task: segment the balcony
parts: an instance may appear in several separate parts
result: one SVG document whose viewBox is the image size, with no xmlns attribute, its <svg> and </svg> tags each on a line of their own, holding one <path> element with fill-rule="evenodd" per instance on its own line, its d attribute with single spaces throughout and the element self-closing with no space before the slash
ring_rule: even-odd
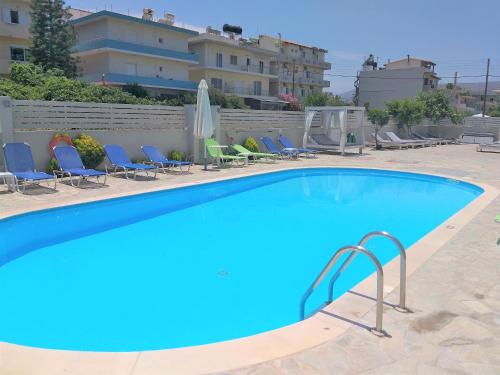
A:
<svg viewBox="0 0 500 375">
<path fill-rule="evenodd" d="M 279 75 L 280 80 L 284 82 L 293 83 L 295 79 L 296 84 L 313 85 L 324 87 L 330 87 L 330 81 L 324 80 L 322 75 L 316 76 L 312 75 L 308 77 L 296 74 L 294 79 L 294 76 L 290 73 L 287 74 L 283 73 Z"/>
<path fill-rule="evenodd" d="M 249 86 L 241 85 L 225 84 L 222 91 L 227 94 L 246 96 L 269 96 L 269 91 L 261 88 L 260 92 L 256 91 L 253 85 L 247 85 Z"/>
<path fill-rule="evenodd" d="M 304 57 L 292 56 L 285 54 L 279 54 L 278 58 L 280 62 L 285 62 L 298 64 L 303 65 L 308 65 L 318 67 L 327 70 L 331 69 L 331 63 L 327 62 L 323 60 L 319 59 L 319 57 Z"/>
<path fill-rule="evenodd" d="M 78 54 L 86 54 L 99 51 L 117 51 L 131 53 L 137 55 L 149 56 L 164 59 L 188 62 L 192 64 L 198 64 L 199 59 L 197 54 L 178 51 L 126 42 L 112 39 L 101 38 L 85 42 L 79 43 L 76 48 Z"/>
<path fill-rule="evenodd" d="M 241 72 L 251 74 L 259 75 L 272 76 L 271 78 L 275 78 L 277 75 L 275 67 L 266 66 L 262 67 L 256 64 L 246 65 L 239 65 L 223 64 L 222 67 L 215 64 L 204 64 L 199 68 L 204 68 L 222 70 L 233 72 Z"/>
<path fill-rule="evenodd" d="M 82 77 L 83 81 L 95 83 L 105 83 L 111 85 L 123 85 L 136 83 L 142 86 L 147 87 L 186 91 L 196 91 L 198 86 L 197 82 L 179 80 L 160 78 L 162 77 L 155 77 L 139 76 L 115 73 L 106 73 L 102 75 L 97 74 L 93 75 L 87 75 Z"/>
<path fill-rule="evenodd" d="M 16 24 L 8 23 L 0 20 L 0 36 L 18 39 L 22 39 L 28 41 L 31 37 L 29 30 L 29 25 L 23 24 Z"/>
</svg>

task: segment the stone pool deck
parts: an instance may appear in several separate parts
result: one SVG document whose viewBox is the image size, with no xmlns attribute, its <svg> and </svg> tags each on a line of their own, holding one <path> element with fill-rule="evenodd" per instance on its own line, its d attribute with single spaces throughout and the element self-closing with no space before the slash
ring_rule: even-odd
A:
<svg viewBox="0 0 500 375">
<path fill-rule="evenodd" d="M 495 215 L 500 214 L 500 197 L 496 198 L 463 226 L 446 228 L 455 235 L 408 277 L 407 304 L 413 313 L 403 314 L 386 305 L 384 315 L 384 329 L 391 337 L 378 338 L 363 327 L 373 325 L 374 303 L 367 314 L 355 317 L 359 325 L 351 324 L 348 329 L 337 337 L 320 345 L 284 357 L 238 369 L 232 365 L 217 374 L 411 374 L 500 374 L 500 244 L 500 223 L 494 223 Z M 500 189 L 500 154 L 476 152 L 474 145 L 451 145 L 423 149 L 390 151 L 370 151 L 361 156 L 320 155 L 317 159 L 309 159 L 206 172 L 197 167 L 188 175 L 159 174 L 157 180 L 133 181 L 110 177 L 106 188 L 77 189 L 60 183 L 57 194 L 43 189 L 32 190 L 29 195 L 13 194 L 0 192 L 0 217 L 30 210 L 152 190 L 258 172 L 283 168 L 315 166 L 344 166 L 403 170 L 449 176 L 484 183 Z M 137 355 L 117 364 L 103 363 L 102 357 L 92 366 L 78 366 L 78 355 L 73 356 L 76 363 L 59 363 L 53 353 L 45 360 L 40 353 L 23 364 L 22 359 L 11 350 L 0 347 L 0 374 L 43 373 L 81 373 L 148 374 L 195 373 L 189 370 L 167 371 L 168 365 L 157 367 L 147 360 L 147 355 Z M 397 288 L 385 300 L 397 303 Z M 324 319 L 339 320 L 334 315 Z M 213 372 L 212 367 L 207 365 L 207 372 Z"/>
</svg>

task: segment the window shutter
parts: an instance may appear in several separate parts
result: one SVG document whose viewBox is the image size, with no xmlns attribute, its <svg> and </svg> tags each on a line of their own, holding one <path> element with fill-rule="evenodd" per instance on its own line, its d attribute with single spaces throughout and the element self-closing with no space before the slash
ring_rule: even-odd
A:
<svg viewBox="0 0 500 375">
<path fill-rule="evenodd" d="M 2 20 L 7 23 L 10 23 L 10 8 L 5 8 L 5 7 L 1 9 L 2 11 Z"/>
</svg>

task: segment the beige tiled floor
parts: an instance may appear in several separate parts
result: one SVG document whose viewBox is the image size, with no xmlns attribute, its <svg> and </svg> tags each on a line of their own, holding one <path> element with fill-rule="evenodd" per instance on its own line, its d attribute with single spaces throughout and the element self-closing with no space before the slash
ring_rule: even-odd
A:
<svg viewBox="0 0 500 375">
<path fill-rule="evenodd" d="M 458 232 L 408 278 L 408 304 L 414 313 L 401 314 L 389 309 L 385 310 L 384 327 L 392 338 L 377 338 L 358 326 L 352 326 L 339 336 L 318 346 L 284 357 L 238 369 L 234 361 L 227 360 L 229 369 L 219 373 L 244 374 L 352 374 L 356 373 L 377 374 L 500 374 L 500 246 L 496 244 L 500 236 L 500 224 L 494 222 L 495 215 L 500 213 L 500 198 L 497 198 L 466 224 L 453 230 Z M 23 211 L 152 190 L 257 172 L 283 168 L 322 165 L 396 169 L 453 176 L 460 179 L 480 181 L 500 189 L 500 154 L 477 153 L 474 146 L 464 145 L 397 151 L 370 151 L 362 156 L 350 156 L 322 155 L 316 159 L 297 161 L 283 161 L 273 164 L 206 172 L 196 166 L 190 175 L 160 175 L 155 181 L 131 181 L 111 177 L 107 188 L 77 189 L 61 184 L 57 193 L 36 189 L 28 195 L 14 194 L 2 194 L 0 185 L 0 217 Z M 89 354 L 83 357 L 76 353 L 62 357 L 58 352 L 0 346 L 0 374 L 39 373 L 126 374 L 193 373 L 169 366 L 148 353 L 115 355 L 112 361 L 100 354 Z M 361 316 L 360 320 L 372 320 L 373 309 L 365 316 Z M 387 298 L 397 301 L 396 290 Z M 197 357 L 186 357 L 185 361 L 197 362 Z M 322 321 L 327 322 L 331 318 L 324 316 Z M 268 348 L 279 355 L 277 348 Z M 228 356 L 237 356 L 236 352 Z"/>
</svg>

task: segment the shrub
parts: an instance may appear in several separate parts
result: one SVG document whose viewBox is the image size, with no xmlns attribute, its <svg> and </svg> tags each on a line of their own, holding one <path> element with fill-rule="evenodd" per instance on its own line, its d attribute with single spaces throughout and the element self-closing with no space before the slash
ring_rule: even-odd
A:
<svg viewBox="0 0 500 375">
<path fill-rule="evenodd" d="M 143 87 L 141 86 L 137 83 L 128 83 L 123 87 L 123 91 L 127 92 L 133 95 L 138 98 L 148 98 L 149 96 L 147 90 Z"/>
<path fill-rule="evenodd" d="M 288 103 L 286 107 L 284 107 L 284 110 L 293 111 L 299 111 L 302 109 L 300 103 L 298 99 L 292 95 L 288 94 L 280 94 L 280 99 Z"/>
<path fill-rule="evenodd" d="M 253 137 L 249 137 L 244 141 L 243 145 L 245 148 L 252 152 L 260 152 L 258 144 L 256 140 Z"/>
<path fill-rule="evenodd" d="M 245 104 L 243 99 L 237 96 L 232 95 L 227 97 L 227 108 L 236 109 L 248 109 L 249 107 Z"/>
<path fill-rule="evenodd" d="M 182 153 L 176 150 L 173 150 L 169 153 L 168 157 L 170 160 L 181 161 L 183 160 L 183 156 Z"/>
<path fill-rule="evenodd" d="M 88 168 L 96 168 L 104 159 L 105 154 L 102 145 L 90 136 L 85 134 L 79 134 L 73 141 L 74 145 L 78 151 L 84 164 Z"/>
</svg>

